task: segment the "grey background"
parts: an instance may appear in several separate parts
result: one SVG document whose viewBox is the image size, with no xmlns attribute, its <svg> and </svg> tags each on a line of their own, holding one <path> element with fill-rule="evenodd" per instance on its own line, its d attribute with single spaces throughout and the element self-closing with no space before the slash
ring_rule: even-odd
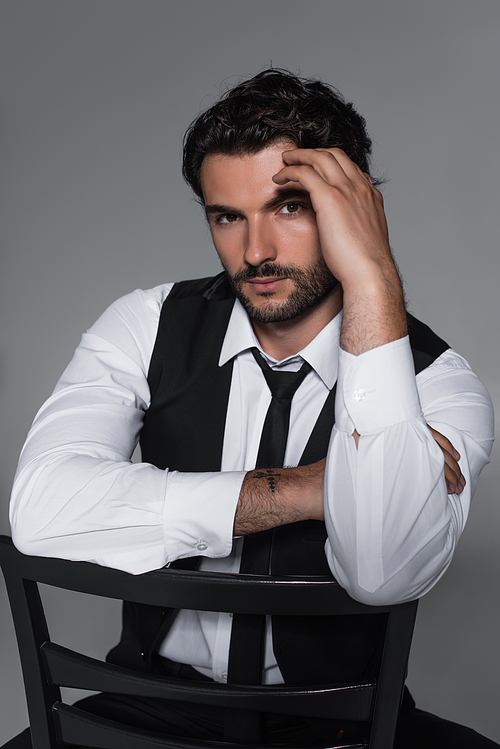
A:
<svg viewBox="0 0 500 749">
<path fill-rule="evenodd" d="M 498 405 L 500 393 L 497 335 L 498 308 L 499 30 L 499 0 L 427 0 L 275 1 L 49 0 L 1 0 L 0 11 L 1 314 L 4 321 L 0 354 L 2 532 L 8 532 L 7 501 L 18 455 L 31 420 L 69 360 L 81 334 L 113 299 L 135 288 L 217 272 L 219 267 L 200 213 L 179 174 L 181 135 L 193 116 L 216 99 L 223 88 L 271 63 L 334 83 L 364 113 L 375 140 L 374 163 L 390 179 L 384 190 L 393 246 L 406 280 L 411 309 L 471 361 Z M 472 515 L 449 572 L 421 604 L 408 681 L 421 707 L 471 725 L 500 742 L 497 675 L 500 664 L 498 633 L 500 619 L 497 485 L 500 478 L 496 449 L 477 492 Z M 93 604 L 89 616 L 78 598 L 65 601 L 49 591 L 49 607 L 59 618 L 53 629 L 72 643 L 81 632 L 88 652 L 102 653 L 115 641 L 120 623 L 117 606 Z M 23 728 L 27 720 L 18 658 L 2 582 L 0 626 L 2 704 L 1 743 Z"/>
</svg>

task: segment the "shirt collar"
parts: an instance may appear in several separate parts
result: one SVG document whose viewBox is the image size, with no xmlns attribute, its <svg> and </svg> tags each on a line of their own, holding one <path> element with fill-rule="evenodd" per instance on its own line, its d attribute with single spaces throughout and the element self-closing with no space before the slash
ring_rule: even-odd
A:
<svg viewBox="0 0 500 749">
<path fill-rule="evenodd" d="M 310 364 L 322 380 L 327 388 L 331 390 L 337 380 L 338 364 L 338 353 L 342 311 L 326 325 L 320 332 L 298 355 Z M 257 347 L 265 356 L 268 360 L 273 361 L 262 349 L 256 337 L 249 318 L 240 302 L 236 299 L 231 315 L 221 351 L 219 362 L 219 366 L 223 366 L 226 362 L 253 347 Z"/>
</svg>

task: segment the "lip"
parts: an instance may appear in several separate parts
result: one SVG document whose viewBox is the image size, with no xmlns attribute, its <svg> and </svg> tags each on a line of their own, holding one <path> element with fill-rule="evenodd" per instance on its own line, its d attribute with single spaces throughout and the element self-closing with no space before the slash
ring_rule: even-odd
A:
<svg viewBox="0 0 500 749">
<path fill-rule="evenodd" d="M 251 284 L 255 291 L 260 292 L 264 291 L 268 292 L 276 290 L 281 284 L 283 282 L 287 280 L 287 276 L 281 277 L 272 276 L 270 277 L 260 277 L 248 280 L 248 283 Z"/>
</svg>

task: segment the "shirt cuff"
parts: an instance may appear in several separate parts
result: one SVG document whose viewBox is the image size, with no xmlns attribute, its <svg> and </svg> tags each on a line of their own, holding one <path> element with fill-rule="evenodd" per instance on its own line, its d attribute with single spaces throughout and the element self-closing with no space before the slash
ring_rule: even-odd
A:
<svg viewBox="0 0 500 749">
<path fill-rule="evenodd" d="M 204 556 L 212 558 L 227 557 L 232 551 L 234 518 L 242 483 L 247 471 L 207 473 L 183 473 L 174 471 L 168 473 L 164 517 L 164 526 L 168 561 L 195 556 Z"/>
<path fill-rule="evenodd" d="M 339 353 L 339 368 L 336 398 L 336 429 L 352 434 L 356 430 L 360 435 L 380 432 L 386 428 L 421 415 L 421 408 L 416 384 L 413 358 L 408 336 L 370 350 L 358 356 L 353 355 L 340 348 Z"/>
</svg>

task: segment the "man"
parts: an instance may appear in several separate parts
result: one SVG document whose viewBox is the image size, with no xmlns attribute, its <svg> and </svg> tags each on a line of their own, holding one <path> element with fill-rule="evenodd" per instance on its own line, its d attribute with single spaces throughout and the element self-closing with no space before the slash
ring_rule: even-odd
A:
<svg viewBox="0 0 500 749">
<path fill-rule="evenodd" d="M 21 457 L 12 502 L 14 542 L 27 553 L 84 559 L 138 573 L 191 557 L 201 557 L 201 569 L 235 572 L 252 569 L 254 533 L 273 529 L 269 568 L 276 574 L 330 571 L 354 598 L 373 604 L 414 599 L 428 591 L 447 569 L 466 519 L 472 494 L 492 446 L 492 420 L 490 398 L 465 361 L 423 324 L 406 315 L 402 285 L 390 251 L 382 198 L 369 173 L 370 142 L 363 118 L 330 87 L 271 68 L 234 88 L 190 126 L 185 140 L 183 173 L 205 209 L 214 244 L 225 270 L 219 277 L 137 291 L 115 303 L 87 333 L 53 395 L 38 415 Z M 181 612 L 165 626 L 158 611 L 125 604 L 123 638 L 108 657 L 125 666 L 190 677 L 227 681 L 232 622 L 230 615 Z M 267 627 L 262 675 L 264 683 L 343 680 L 367 674 L 377 651 L 377 628 L 361 632 L 353 626 L 295 632 L 289 619 L 287 651 L 276 624 Z M 82 702 L 90 712 L 127 719 L 131 724 L 209 739 L 223 737 L 223 716 L 185 706 L 101 695 Z M 396 747 L 486 747 L 497 745 L 466 729 L 417 711 L 406 693 Z M 360 727 L 269 716 L 264 722 L 265 740 L 329 742 L 359 736 Z M 278 407 L 270 391 L 273 372 L 301 372 L 284 427 L 283 456 L 269 458 L 268 413 Z M 140 434 L 143 464 L 129 463 Z"/>
</svg>

